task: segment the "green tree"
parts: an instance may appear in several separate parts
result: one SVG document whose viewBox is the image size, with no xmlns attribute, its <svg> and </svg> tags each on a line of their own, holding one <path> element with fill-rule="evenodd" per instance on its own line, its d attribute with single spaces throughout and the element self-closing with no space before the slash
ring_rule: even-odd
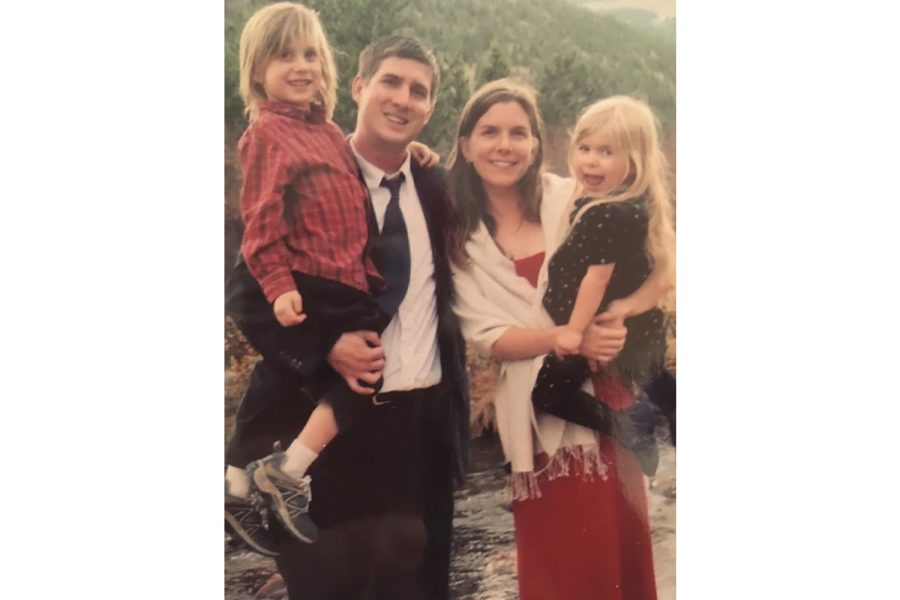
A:
<svg viewBox="0 0 900 600">
<path fill-rule="evenodd" d="M 433 148 L 446 160 L 452 146 L 459 116 L 464 105 L 471 93 L 469 79 L 466 75 L 465 65 L 457 58 L 451 55 L 448 59 L 442 60 L 440 56 L 438 58 L 441 69 L 441 83 L 437 98 L 437 102 L 435 110 L 421 137 L 422 141 Z"/>
<path fill-rule="evenodd" d="M 485 83 L 501 78 L 510 76 L 512 72 L 512 68 L 503 51 L 498 44 L 492 42 L 488 54 L 487 62 L 483 68 L 479 70 L 477 85 L 479 87 Z"/>
<path fill-rule="evenodd" d="M 358 52 L 376 36 L 394 33 L 414 34 L 434 49 L 442 65 L 461 65 L 471 85 L 511 74 L 534 84 L 551 104 L 543 108 L 552 123 L 569 123 L 586 104 L 610 93 L 634 94 L 647 99 L 659 115 L 665 129 L 674 129 L 675 47 L 671 39 L 642 28 L 632 27 L 609 15 L 593 12 L 564 0 L 457 0 L 452 3 L 441 0 L 309 0 L 304 3 L 317 10 L 335 54 L 339 73 L 338 102 L 334 120 L 346 131 L 354 127 L 356 108 L 350 97 L 350 83 L 356 71 Z M 241 103 L 237 93 L 237 38 L 247 17 L 267 0 L 226 0 L 226 125 L 240 131 L 244 126 Z M 433 123 L 428 126 L 425 140 L 443 147 L 450 141 L 430 137 L 449 130 L 442 116 L 448 109 L 439 105 Z M 561 70 L 570 64 L 576 71 L 564 77 Z M 552 88 L 553 79 L 561 79 L 562 88 Z M 441 93 L 441 103 L 451 96 Z M 571 63 L 561 60 L 570 55 Z"/>
<path fill-rule="evenodd" d="M 540 74 L 538 86 L 539 102 L 543 117 L 547 125 L 568 128 L 574 124 L 579 112 L 593 101 L 606 95 L 599 78 L 594 74 L 580 53 L 575 50 L 565 50 L 552 57 Z"/>
<path fill-rule="evenodd" d="M 356 106 L 351 95 L 351 85 L 358 68 L 358 57 L 363 48 L 376 38 L 401 32 L 409 24 L 408 9 L 411 0 L 380 0 L 376 3 L 369 0 L 313 0 L 305 3 L 311 8 L 317 11 L 324 30 L 334 53 L 338 76 L 337 104 L 334 115 L 334 120 L 344 131 L 351 131 L 355 128 L 356 114 Z"/>
</svg>

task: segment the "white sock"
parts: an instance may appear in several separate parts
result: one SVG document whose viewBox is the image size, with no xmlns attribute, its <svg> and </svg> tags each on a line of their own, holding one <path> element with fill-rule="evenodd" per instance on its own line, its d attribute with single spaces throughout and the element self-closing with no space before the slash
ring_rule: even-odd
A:
<svg viewBox="0 0 900 600">
<path fill-rule="evenodd" d="M 225 480 L 228 492 L 233 495 L 242 498 L 247 498 L 249 494 L 249 490 L 250 484 L 248 476 L 245 470 L 228 464 L 225 475 Z"/>
<path fill-rule="evenodd" d="M 286 456 L 286 460 L 282 468 L 285 473 L 296 479 L 302 478 L 311 464 L 318 458 L 319 454 L 308 448 L 299 441 L 299 439 L 295 439 L 285 452 Z"/>
</svg>

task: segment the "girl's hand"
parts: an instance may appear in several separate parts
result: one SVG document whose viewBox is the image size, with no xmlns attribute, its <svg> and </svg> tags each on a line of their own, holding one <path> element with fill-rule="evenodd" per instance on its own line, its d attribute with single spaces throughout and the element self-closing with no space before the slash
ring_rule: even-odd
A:
<svg viewBox="0 0 900 600">
<path fill-rule="evenodd" d="M 421 167 L 428 168 L 438 165 L 441 157 L 427 146 L 417 141 L 414 141 L 409 144 L 408 148 L 412 156 Z"/>
<path fill-rule="evenodd" d="M 583 332 L 574 331 L 569 329 L 565 329 L 557 335 L 554 342 L 554 353 L 561 358 L 567 355 L 573 354 L 577 354 L 581 345 L 583 336 Z"/>
<path fill-rule="evenodd" d="M 276 299 L 273 304 L 273 311 L 277 320 L 282 326 L 287 327 L 302 323 L 307 317 L 302 308 L 302 298 L 298 291 L 294 290 L 280 295 Z"/>
</svg>

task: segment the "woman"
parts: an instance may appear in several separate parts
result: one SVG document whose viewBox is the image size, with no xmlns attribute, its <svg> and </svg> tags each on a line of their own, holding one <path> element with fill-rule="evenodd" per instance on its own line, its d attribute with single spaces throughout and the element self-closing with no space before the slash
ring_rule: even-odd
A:
<svg viewBox="0 0 900 600">
<path fill-rule="evenodd" d="M 533 91 L 521 84 L 506 78 L 486 84 L 470 98 L 461 116 L 456 145 L 450 156 L 449 187 L 455 220 L 448 239 L 448 252 L 455 266 L 456 308 L 465 338 L 479 352 L 502 360 L 496 398 L 497 427 L 511 471 L 510 482 L 516 534 L 520 600 L 576 599 L 654 600 L 656 595 L 643 475 L 635 456 L 610 437 L 532 409 L 531 393 L 539 369 L 560 330 L 541 305 L 547 277 L 545 261 L 559 245 L 560 219 L 573 191 L 573 181 L 541 173 L 543 130 Z M 598 351 L 595 338 L 587 334 L 580 352 L 591 360 L 612 358 L 607 351 Z M 643 288 L 633 295 L 645 301 L 648 292 Z"/>
</svg>

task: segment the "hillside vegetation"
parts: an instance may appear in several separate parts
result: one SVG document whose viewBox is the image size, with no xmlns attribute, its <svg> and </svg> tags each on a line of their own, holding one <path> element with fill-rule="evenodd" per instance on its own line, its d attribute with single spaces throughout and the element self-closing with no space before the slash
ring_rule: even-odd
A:
<svg viewBox="0 0 900 600">
<path fill-rule="evenodd" d="M 416 35 L 433 48 L 442 67 L 442 83 L 435 113 L 420 138 L 446 158 L 462 105 L 479 84 L 504 75 L 515 75 L 537 88 L 541 110 L 549 131 L 548 166 L 555 171 L 565 170 L 561 147 L 566 143 L 565 130 L 573 125 L 579 111 L 593 101 L 614 94 L 631 94 L 647 100 L 658 114 L 671 149 L 675 122 L 675 42 L 644 27 L 630 26 L 609 13 L 598 13 L 565 0 L 310 0 L 305 4 L 317 10 L 336 55 L 339 77 L 338 104 L 334 119 L 346 131 L 352 131 L 357 111 L 349 90 L 360 50 L 375 37 L 396 33 Z M 236 143 L 246 124 L 238 91 L 238 41 L 244 22 L 256 9 L 271 2 L 261 0 L 225 0 L 225 78 L 226 264 L 230 264 L 241 232 L 236 203 L 240 177 L 234 154 Z"/>
<path fill-rule="evenodd" d="M 649 101 L 668 130 L 675 124 L 675 49 L 673 41 L 654 34 L 644 28 L 633 27 L 608 14 L 594 12 L 564 0 L 386 0 L 309 0 L 306 4 L 318 11 L 336 55 L 341 78 L 336 122 L 344 129 L 351 129 L 355 119 L 355 106 L 349 96 L 349 82 L 355 72 L 358 53 L 373 37 L 394 33 L 415 34 L 433 47 L 445 72 L 437 111 L 422 137 L 423 141 L 439 149 L 447 149 L 460 108 L 475 85 L 501 75 L 514 74 L 538 88 L 542 112 L 549 126 L 570 126 L 579 110 L 595 99 L 618 93 L 638 95 Z M 241 29 L 249 14 L 269 2 L 258 0 L 229 0 L 225 6 L 225 121 L 232 138 L 244 127 L 241 102 L 237 90 L 237 46 Z"/>
</svg>

